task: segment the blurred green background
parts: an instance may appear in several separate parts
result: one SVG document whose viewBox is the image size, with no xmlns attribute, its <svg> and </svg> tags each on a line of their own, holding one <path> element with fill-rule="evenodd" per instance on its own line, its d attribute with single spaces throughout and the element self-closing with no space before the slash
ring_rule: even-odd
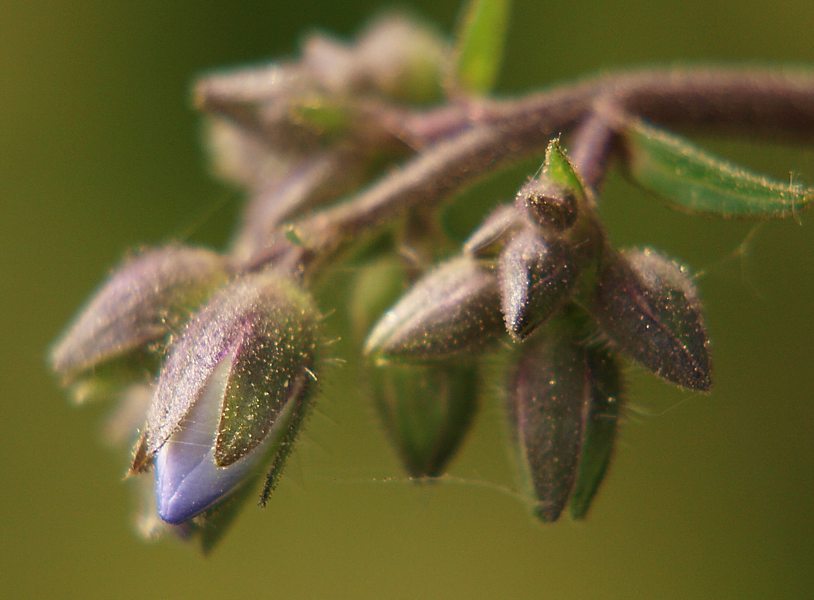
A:
<svg viewBox="0 0 814 600">
<path fill-rule="evenodd" d="M 699 281 L 713 341 L 716 387 L 709 397 L 680 392 L 631 367 L 628 410 L 614 466 L 587 522 L 540 526 L 506 490 L 512 487 L 501 406 L 487 399 L 464 450 L 452 466 L 453 482 L 417 487 L 404 480 L 366 398 L 359 394 L 350 341 L 338 350 L 351 362 L 326 374 L 318 407 L 267 510 L 248 509 L 209 559 L 176 541 L 144 544 L 130 530 L 131 499 L 121 481 L 126 460 L 105 448 L 97 433 L 109 407 L 71 408 L 43 365 L 47 346 L 127 248 L 177 237 L 221 246 L 229 237 L 241 199 L 208 177 L 187 90 L 196 72 L 293 53 L 302 33 L 317 26 L 347 36 L 383 5 L 373 0 L 217 3 L 140 1 L 6 2 L 0 12 L 0 272 L 2 412 L 0 596 L 108 598 L 258 597 L 441 598 L 809 598 L 814 580 L 814 368 L 814 223 L 811 219 L 762 225 L 694 218 L 669 211 L 614 174 L 603 197 L 603 211 L 615 243 L 656 245 L 706 274 Z M 712 61 L 814 64 L 814 2 L 713 1 L 549 2 L 516 1 L 500 91 L 526 90 L 599 70 L 628 66 Z M 814 183 L 814 150 L 714 141 L 713 148 L 786 179 L 790 172 Z M 458 201 L 447 220 L 470 224 L 479 218 L 471 209 L 510 195 L 524 172 L 514 172 Z M 420 0 L 402 5 L 450 30 L 456 20 L 457 0 Z M 344 300 L 322 296 L 324 309 Z"/>
</svg>

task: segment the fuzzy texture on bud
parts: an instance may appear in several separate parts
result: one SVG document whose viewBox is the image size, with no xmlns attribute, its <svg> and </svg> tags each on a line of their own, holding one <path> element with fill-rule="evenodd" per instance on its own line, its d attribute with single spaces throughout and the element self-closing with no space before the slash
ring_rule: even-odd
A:
<svg viewBox="0 0 814 600">
<path fill-rule="evenodd" d="M 540 333 L 522 346 L 509 379 L 508 407 L 521 471 L 536 500 L 534 512 L 542 521 L 549 522 L 557 520 L 567 504 L 573 518 L 584 518 L 610 464 L 616 435 L 621 399 L 622 386 L 618 363 L 609 348 L 584 343 L 586 338 L 595 337 L 595 330 L 585 315 L 571 306 L 560 315 L 545 325 Z"/>
<path fill-rule="evenodd" d="M 203 302 L 215 288 L 226 281 L 227 271 L 223 258 L 214 252 L 198 248 L 171 245 L 166 247 L 147 250 L 124 262 L 102 286 L 55 345 L 51 354 L 51 367 L 69 383 L 84 373 L 136 351 L 146 351 L 148 345 L 162 340 L 170 333 L 178 329 L 196 307 Z"/>
<path fill-rule="evenodd" d="M 422 277 L 400 301 L 386 313 L 373 329 L 366 343 L 366 353 L 386 359 L 419 360 L 435 360 L 447 358 L 462 352 L 479 348 L 499 334 L 502 330 L 497 279 L 494 273 L 469 256 L 463 256 L 448 261 Z"/>
<path fill-rule="evenodd" d="M 555 313 L 569 297 L 577 280 L 578 269 L 569 246 L 557 238 L 546 240 L 534 228 L 527 228 L 514 236 L 501 254 L 499 264 L 499 276 L 501 296 L 501 306 L 507 331 L 514 338 L 518 340 L 525 338 L 539 325 Z"/>
<path fill-rule="evenodd" d="M 308 296 L 293 283 L 273 271 L 242 277 L 219 292 L 189 324 L 181 337 L 173 345 L 159 379 L 143 437 L 137 449 L 133 470 L 141 470 L 156 456 L 156 485 L 159 514 L 169 522 L 183 522 L 218 502 L 254 473 L 255 467 L 272 453 L 286 452 L 305 413 L 308 388 L 313 375 L 319 315 Z M 275 469 L 279 458 L 274 455 Z"/>
<path fill-rule="evenodd" d="M 621 350 L 662 378 L 684 387 L 705 392 L 711 388 L 711 367 L 709 353 L 709 341 L 703 320 L 701 304 L 686 269 L 667 258 L 651 250 L 633 250 L 620 254 L 608 249 L 603 256 L 591 309 L 602 328 Z"/>
<path fill-rule="evenodd" d="M 569 322 L 563 318 L 549 323 L 540 334 L 525 344 L 510 376 L 507 399 L 511 425 L 514 433 L 520 469 L 533 491 L 536 501 L 535 512 L 540 519 L 547 522 L 556 521 L 569 500 L 576 478 L 582 446 L 585 418 L 591 401 L 591 387 L 586 375 L 586 360 L 585 351 L 576 340 Z"/>
<path fill-rule="evenodd" d="M 525 210 L 540 227 L 563 231 L 574 225 L 578 215 L 578 202 L 574 191 L 566 187 L 553 182 L 547 176 L 529 182 L 521 188 L 516 197 L 515 203 L 520 208 Z"/>
</svg>

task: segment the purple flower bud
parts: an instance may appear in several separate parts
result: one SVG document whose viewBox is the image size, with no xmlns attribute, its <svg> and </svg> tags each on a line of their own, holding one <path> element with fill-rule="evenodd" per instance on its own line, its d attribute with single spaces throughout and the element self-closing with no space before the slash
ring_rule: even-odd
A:
<svg viewBox="0 0 814 600">
<path fill-rule="evenodd" d="M 526 228 L 513 237 L 500 256 L 499 273 L 501 296 L 501 306 L 507 331 L 516 339 L 523 339 L 557 310 L 570 295 L 577 280 L 578 269 L 569 246 L 554 236 L 550 241 L 544 239 L 535 228 Z"/>
<path fill-rule="evenodd" d="M 484 221 L 471 235 L 464 244 L 464 252 L 478 258 L 489 258 L 497 255 L 504 246 L 513 233 L 523 226 L 525 221 L 520 212 L 513 205 L 501 205 L 489 214 Z"/>
<path fill-rule="evenodd" d="M 387 359 L 421 360 L 437 360 L 480 347 L 497 336 L 502 329 L 497 281 L 494 273 L 470 257 L 463 256 L 444 263 L 420 279 L 400 301 L 386 313 L 373 329 L 366 343 L 366 353 Z"/>
<path fill-rule="evenodd" d="M 574 224 L 578 215 L 578 202 L 574 191 L 553 181 L 544 175 L 539 179 L 534 179 L 525 184 L 517 194 L 515 202 L 518 207 L 528 213 L 536 223 L 545 228 L 551 228 L 558 231 L 564 231 Z"/>
<path fill-rule="evenodd" d="M 194 309 L 206 299 L 214 288 L 225 282 L 227 275 L 225 263 L 222 257 L 208 250 L 172 245 L 166 247 L 148 250 L 126 261 L 97 292 L 56 344 L 51 355 L 51 366 L 69 385 L 91 370 L 90 376 L 119 375 L 128 368 L 110 367 L 109 372 L 100 368 L 139 352 L 146 353 L 149 345 L 162 341 L 171 332 L 178 329 Z"/>
<path fill-rule="evenodd" d="M 604 253 L 591 309 L 602 328 L 616 345 L 624 352 L 659 376 L 680 386 L 703 391 L 711 388 L 711 370 L 708 339 L 697 294 L 685 268 L 649 249 L 628 251 L 621 255 L 608 248 Z"/>
<path fill-rule="evenodd" d="M 268 486 L 272 486 L 306 411 L 309 385 L 313 372 L 319 314 L 306 294 L 278 273 L 266 272 L 242 277 L 219 292 L 189 324 L 181 337 L 173 344 L 159 379 L 143 437 L 137 450 L 133 470 L 140 471 L 154 457 L 156 469 L 156 493 L 159 515 L 169 523 L 181 523 L 219 503 L 247 480 L 255 476 L 259 467 L 270 460 L 274 464 Z"/>
<path fill-rule="evenodd" d="M 558 318 L 548 323 L 543 331 L 522 346 L 522 351 L 510 376 L 507 399 L 509 412 L 518 452 L 520 467 L 537 500 L 535 512 L 540 519 L 547 522 L 556 521 L 567 504 L 574 486 L 581 453 L 586 414 L 591 403 L 592 389 L 591 382 L 586 376 L 586 355 L 584 347 L 578 342 L 574 326 L 567 318 Z"/>
</svg>

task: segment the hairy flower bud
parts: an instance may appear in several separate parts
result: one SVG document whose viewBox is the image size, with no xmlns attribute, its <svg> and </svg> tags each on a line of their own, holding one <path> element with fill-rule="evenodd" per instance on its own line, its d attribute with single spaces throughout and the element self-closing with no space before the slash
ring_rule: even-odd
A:
<svg viewBox="0 0 814 600">
<path fill-rule="evenodd" d="M 243 481 L 250 479 L 265 460 L 273 461 L 271 477 L 276 477 L 306 411 L 309 385 L 312 378 L 317 337 L 318 313 L 307 295 L 278 273 L 266 272 L 242 277 L 217 294 L 191 322 L 172 348 L 161 373 L 142 439 L 135 455 L 134 470 L 139 471 L 155 456 L 158 514 L 167 522 L 180 524 L 228 497 Z"/>
<path fill-rule="evenodd" d="M 579 516 L 583 516 L 606 470 L 615 431 L 615 406 L 618 390 L 618 376 L 615 365 L 601 350 L 586 348 L 582 341 L 584 334 L 582 327 L 568 315 L 549 322 L 542 332 L 524 345 L 510 376 L 507 400 L 511 423 L 517 447 L 520 467 L 536 498 L 535 514 L 545 522 L 556 521 L 571 499 L 573 511 Z M 609 413 L 614 421 L 606 424 L 601 420 Z"/>
<path fill-rule="evenodd" d="M 499 276 L 501 296 L 501 306 L 507 331 L 516 339 L 522 339 L 529 335 L 536 327 L 550 317 L 568 298 L 577 280 L 578 269 L 569 246 L 557 238 L 546 240 L 533 228 L 526 228 L 514 236 L 501 254 L 499 264 Z"/>
<path fill-rule="evenodd" d="M 141 368 L 140 355 L 147 354 L 148 346 L 161 341 L 170 333 L 178 329 L 189 316 L 227 277 L 226 265 L 222 257 L 208 250 L 171 245 L 161 248 L 147 250 L 125 262 L 102 286 L 55 345 L 51 354 L 51 366 L 67 384 L 77 385 L 74 390 L 79 401 L 88 392 L 89 378 L 95 383 L 101 378 L 126 381 L 131 367 Z"/>
<path fill-rule="evenodd" d="M 420 279 L 383 317 L 373 329 L 366 343 L 366 353 L 386 359 L 423 360 L 443 359 L 461 352 L 481 347 L 502 330 L 496 275 L 469 256 L 462 256 L 444 263 Z"/>
<path fill-rule="evenodd" d="M 537 224 L 542 227 L 551 228 L 558 231 L 564 231 L 574 224 L 578 215 L 578 202 L 574 191 L 562 185 L 556 183 L 544 175 L 542 178 L 532 180 L 525 184 L 518 193 L 515 200 L 516 205 L 527 212 Z"/>
<path fill-rule="evenodd" d="M 706 391 L 711 388 L 711 368 L 708 350 L 709 343 L 697 294 L 685 268 L 649 249 L 628 251 L 620 255 L 608 248 L 604 253 L 591 309 L 602 328 L 619 348 L 651 371 L 669 381 L 691 389 Z"/>
<path fill-rule="evenodd" d="M 549 324 L 544 332 L 526 344 L 510 378 L 508 400 L 510 419 L 516 440 L 521 470 L 530 483 L 537 501 L 535 512 L 543 521 L 556 521 L 569 499 L 576 477 L 583 433 L 584 416 L 589 398 L 584 372 L 585 354 L 560 320 Z"/>
<path fill-rule="evenodd" d="M 406 470 L 414 477 L 435 477 L 441 475 L 469 429 L 477 404 L 477 370 L 472 366 L 446 365 L 398 365 L 393 364 L 379 366 L 372 369 L 372 378 L 377 409 L 391 441 L 398 453 Z"/>
</svg>

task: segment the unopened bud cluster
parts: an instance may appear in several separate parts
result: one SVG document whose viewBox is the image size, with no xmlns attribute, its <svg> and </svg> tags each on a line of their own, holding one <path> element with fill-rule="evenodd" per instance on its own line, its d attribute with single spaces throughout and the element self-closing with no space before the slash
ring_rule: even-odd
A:
<svg viewBox="0 0 814 600">
<path fill-rule="evenodd" d="M 495 74 L 496 34 L 478 15 L 505 22 L 505 3 L 473 2 L 455 45 L 409 19 L 391 16 L 375 21 L 350 44 L 320 34 L 307 38 L 300 59 L 209 75 L 195 86 L 196 101 L 208 118 L 208 139 L 215 172 L 249 197 L 232 245 L 224 253 L 177 244 L 140 251 L 116 268 L 51 350 L 51 366 L 77 402 L 114 396 L 123 404 L 108 427 L 111 441 L 134 444 L 129 465 L 143 508 L 138 529 L 149 536 L 169 531 L 211 549 L 247 497 L 268 501 L 309 410 L 320 369 L 321 313 L 311 292 L 352 245 L 363 250 L 349 259 L 352 292 L 347 311 L 359 351 L 360 389 L 370 395 L 385 432 L 406 472 L 418 480 L 442 477 L 469 432 L 484 391 L 501 389 L 512 447 L 533 513 L 544 522 L 556 521 L 566 509 L 577 519 L 585 517 L 609 467 L 623 410 L 622 362 L 627 358 L 669 382 L 695 391 L 708 391 L 712 384 L 708 337 L 697 292 L 688 269 L 653 249 L 614 249 L 596 212 L 597 195 L 611 156 L 620 160 L 633 180 L 687 210 L 730 216 L 786 217 L 813 199 L 812 191 L 753 176 L 627 113 L 622 91 L 644 86 L 639 102 L 671 100 L 646 88 L 647 76 L 580 85 L 533 100 L 505 104 L 482 97 Z M 455 251 L 439 224 L 439 204 L 483 175 L 535 151 L 544 161 L 539 173 L 516 186 Z M 804 101 L 774 104 L 762 88 L 783 81 L 770 77 L 741 85 L 756 105 L 719 117 L 728 125 L 760 115 L 777 119 Z M 726 94 L 689 94 L 716 81 L 704 75 L 689 80 L 683 102 L 708 103 Z M 498 381 L 485 381 L 484 360 L 499 355 L 505 368 Z M 680 76 L 652 77 L 663 85 L 678 85 Z M 708 107 L 697 114 L 713 120 L 717 113 Z M 568 153 L 556 133 L 562 131 L 571 148 Z M 335 294 L 315 294 L 336 305 Z"/>
</svg>

